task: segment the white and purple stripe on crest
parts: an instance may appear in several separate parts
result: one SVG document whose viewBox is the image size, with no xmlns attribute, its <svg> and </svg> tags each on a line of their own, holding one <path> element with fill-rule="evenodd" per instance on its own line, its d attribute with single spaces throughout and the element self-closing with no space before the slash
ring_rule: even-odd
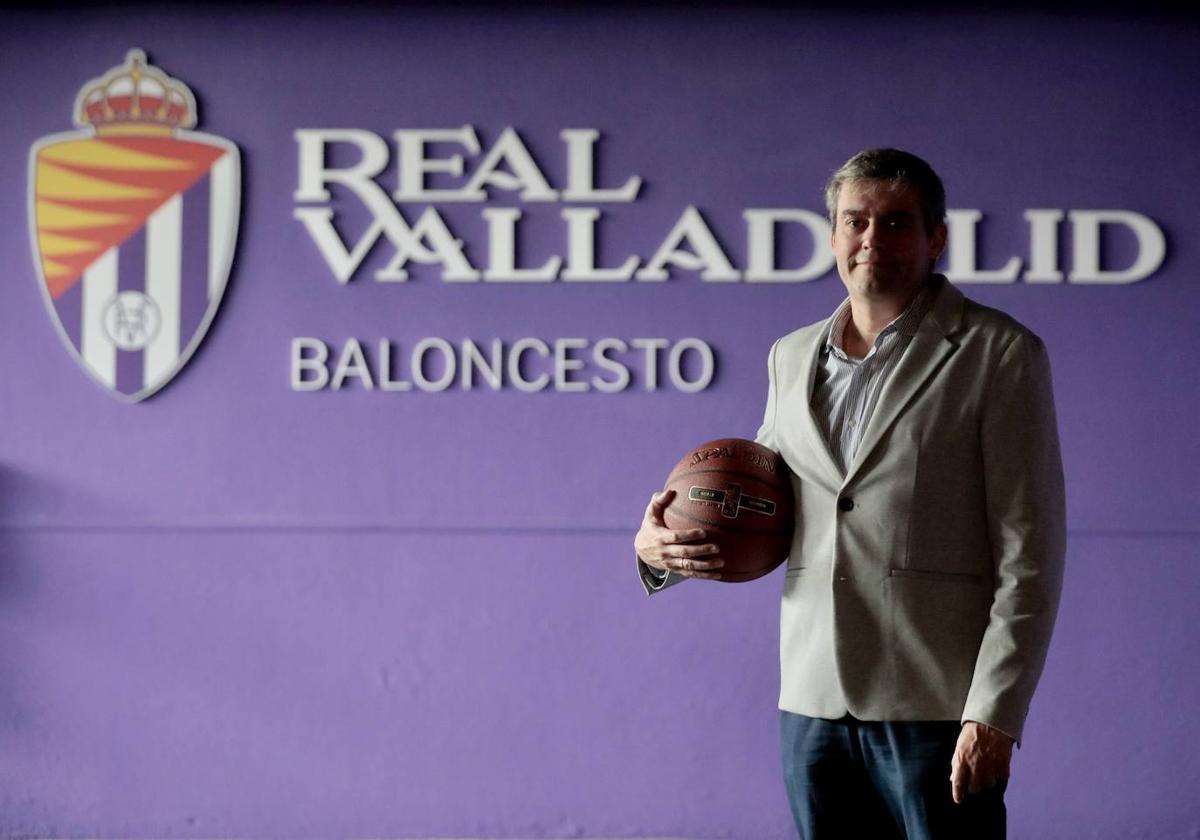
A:
<svg viewBox="0 0 1200 840">
<path fill-rule="evenodd" d="M 236 163 L 228 154 L 218 159 L 208 173 L 183 193 L 173 196 L 150 215 L 145 225 L 126 241 L 105 251 L 85 272 L 81 281 L 55 301 L 55 310 L 68 337 L 92 375 L 108 388 L 135 400 L 147 396 L 170 380 L 200 341 L 224 289 L 236 227 Z M 136 349 L 119 348 L 105 327 L 106 312 L 118 294 L 131 291 L 143 293 L 152 300 L 158 312 L 157 327 L 148 343 Z"/>
</svg>

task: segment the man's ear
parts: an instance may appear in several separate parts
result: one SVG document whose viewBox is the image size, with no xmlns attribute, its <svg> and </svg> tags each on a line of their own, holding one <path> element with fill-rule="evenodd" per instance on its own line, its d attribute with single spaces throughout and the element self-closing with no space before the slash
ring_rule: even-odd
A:
<svg viewBox="0 0 1200 840">
<path fill-rule="evenodd" d="M 946 223 L 939 223 L 934 230 L 931 239 L 931 248 L 932 258 L 934 262 L 940 257 L 945 247 L 948 231 Z"/>
</svg>

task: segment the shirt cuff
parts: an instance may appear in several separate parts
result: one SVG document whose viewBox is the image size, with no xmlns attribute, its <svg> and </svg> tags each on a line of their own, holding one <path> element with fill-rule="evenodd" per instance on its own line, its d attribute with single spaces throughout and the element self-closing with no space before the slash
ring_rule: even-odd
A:
<svg viewBox="0 0 1200 840">
<path fill-rule="evenodd" d="M 647 594 L 652 594 L 667 586 L 667 581 L 670 576 L 669 572 L 656 569 L 648 565 L 638 557 L 637 564 L 640 578 Z"/>
</svg>

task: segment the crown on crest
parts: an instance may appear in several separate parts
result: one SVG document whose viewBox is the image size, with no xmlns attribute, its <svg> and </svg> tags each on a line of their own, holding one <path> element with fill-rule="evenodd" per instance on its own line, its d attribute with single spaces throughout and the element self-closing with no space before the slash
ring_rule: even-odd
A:
<svg viewBox="0 0 1200 840">
<path fill-rule="evenodd" d="M 183 83 L 171 77 L 147 62 L 145 51 L 136 48 L 128 51 L 123 65 L 112 68 L 101 77 L 87 82 L 81 89 L 76 101 L 74 121 L 81 128 L 93 127 L 97 134 L 170 134 L 175 128 L 192 128 L 196 123 L 196 103 L 191 90 Z"/>
</svg>

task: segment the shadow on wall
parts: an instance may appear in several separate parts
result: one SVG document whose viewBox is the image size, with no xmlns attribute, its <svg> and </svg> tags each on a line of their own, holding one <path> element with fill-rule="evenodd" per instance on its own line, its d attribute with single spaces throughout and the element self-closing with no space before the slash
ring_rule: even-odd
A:
<svg viewBox="0 0 1200 840">
<path fill-rule="evenodd" d="M 5 534 L 4 541 L 8 542 L 14 534 L 34 532 L 53 533 L 82 526 L 107 527 L 125 524 L 125 517 L 109 495 L 96 492 L 75 482 L 33 473 L 0 462 L 0 529 Z"/>
<path fill-rule="evenodd" d="M 50 502 L 56 497 L 62 498 L 61 488 L 56 492 L 54 487 L 7 465 L 0 465 L 0 631 L 7 642 L 0 647 L 0 743 L 8 743 L 25 710 L 19 699 L 18 685 L 22 668 L 27 667 L 23 641 L 28 639 L 28 604 L 38 587 L 39 567 L 31 541 L 33 531 L 48 527 L 58 506 Z M 28 512 L 35 507 L 45 511 L 43 526 L 31 525 Z"/>
</svg>

